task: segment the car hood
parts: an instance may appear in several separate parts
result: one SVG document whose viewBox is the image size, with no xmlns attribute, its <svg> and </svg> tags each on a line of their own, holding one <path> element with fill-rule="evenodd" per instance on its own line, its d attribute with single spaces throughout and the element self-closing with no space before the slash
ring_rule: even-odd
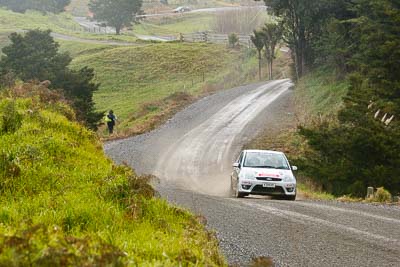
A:
<svg viewBox="0 0 400 267">
<path fill-rule="evenodd" d="M 288 176 L 293 177 L 293 174 L 291 170 L 274 169 L 264 168 L 255 168 L 243 167 L 241 170 L 241 174 L 246 178 L 263 177 L 267 177 L 278 178 L 283 179 L 283 178 Z"/>
</svg>

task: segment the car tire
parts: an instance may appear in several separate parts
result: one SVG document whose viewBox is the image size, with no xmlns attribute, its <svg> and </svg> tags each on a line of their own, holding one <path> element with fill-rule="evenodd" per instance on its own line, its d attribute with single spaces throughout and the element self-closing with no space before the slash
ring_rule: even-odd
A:
<svg viewBox="0 0 400 267">
<path fill-rule="evenodd" d="M 231 197 L 236 197 L 234 188 L 233 187 L 233 182 L 231 177 L 230 188 L 230 193 Z"/>
<path fill-rule="evenodd" d="M 242 198 L 248 195 L 248 194 L 240 192 L 239 192 L 238 188 L 239 190 L 239 184 L 237 184 L 236 189 L 234 192 L 235 192 L 235 195 L 233 195 L 237 198 Z"/>
</svg>

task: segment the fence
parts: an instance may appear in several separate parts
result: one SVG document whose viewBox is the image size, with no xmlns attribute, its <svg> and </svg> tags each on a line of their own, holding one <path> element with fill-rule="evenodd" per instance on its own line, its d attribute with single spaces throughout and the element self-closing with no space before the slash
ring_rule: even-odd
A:
<svg viewBox="0 0 400 267">
<path fill-rule="evenodd" d="M 221 44 L 228 44 L 229 42 L 228 34 L 219 34 L 207 32 L 198 32 L 194 33 L 186 34 L 181 34 L 181 40 L 187 42 L 205 42 Z M 249 48 L 253 47 L 252 41 L 251 40 L 250 35 L 237 35 L 238 39 L 238 43 L 243 46 L 249 47 Z"/>
<path fill-rule="evenodd" d="M 200 32 L 162 36 L 156 36 L 136 35 L 139 39 L 152 40 L 167 41 L 180 40 L 186 42 L 204 42 L 220 44 L 229 44 L 229 39 L 228 34 L 221 34 L 213 33 L 205 31 L 206 32 Z M 69 27 L 71 30 L 88 32 L 96 34 L 115 34 L 115 29 L 111 27 L 107 27 L 106 25 L 102 25 L 95 22 L 91 21 L 84 17 L 75 17 L 75 21 L 79 23 L 79 26 L 74 25 L 73 30 Z M 238 38 L 238 44 L 250 48 L 255 48 L 251 40 L 250 35 L 240 35 L 236 35 Z"/>
</svg>

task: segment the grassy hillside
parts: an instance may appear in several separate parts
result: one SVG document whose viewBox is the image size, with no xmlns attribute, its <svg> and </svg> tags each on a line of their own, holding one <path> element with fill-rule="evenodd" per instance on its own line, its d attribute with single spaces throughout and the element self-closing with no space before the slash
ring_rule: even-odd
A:
<svg viewBox="0 0 400 267">
<path fill-rule="evenodd" d="M 0 212 L 0 266 L 120 266 L 124 265 L 143 266 L 219 266 L 225 264 L 218 251 L 216 241 L 192 215 L 185 211 L 168 205 L 165 201 L 154 197 L 154 192 L 148 183 L 149 177 L 139 177 L 127 167 L 114 165 L 103 153 L 101 144 L 95 135 L 67 118 L 74 118 L 73 114 L 68 106 L 59 102 L 59 97 L 45 88 L 35 85 L 25 85 L 3 93 L 0 99 L 0 111 L 5 114 L 0 121 Z"/>
<path fill-rule="evenodd" d="M 83 31 L 79 24 L 75 22 L 71 14 L 68 13 L 54 14 L 49 13 L 45 14 L 35 11 L 28 11 L 23 14 L 14 12 L 0 8 L 0 35 L 8 35 L 6 33 L 31 29 L 49 29 L 55 32 L 59 33 L 87 39 L 126 41 L 133 42 L 137 40 L 133 35 L 121 35 L 119 36 L 113 35 L 93 34 Z"/>
<path fill-rule="evenodd" d="M 208 13 L 196 13 L 194 14 L 185 14 L 169 17 L 147 19 L 143 21 L 138 25 L 134 25 L 133 29 L 135 33 L 141 34 L 162 36 L 163 35 L 173 35 L 177 36 L 181 33 L 190 33 L 202 31 L 207 31 L 211 30 L 211 27 L 214 20 L 215 15 Z"/>
<path fill-rule="evenodd" d="M 114 46 L 102 44 L 90 44 L 81 42 L 71 41 L 67 41 L 57 40 L 60 45 L 60 52 L 67 52 L 74 58 L 85 55 L 93 54 L 101 51 L 114 48 Z"/>
<path fill-rule="evenodd" d="M 57 15 L 49 13 L 45 15 L 37 11 L 28 11 L 23 14 L 14 12 L 0 8 L 0 30 L 5 31 L 9 31 L 31 29 L 50 29 L 57 32 L 64 32 L 70 30 L 76 30 L 81 27 L 73 20 L 72 16 L 66 13 L 57 14 Z"/>
<path fill-rule="evenodd" d="M 173 109 L 192 100 L 192 98 L 216 89 L 228 88 L 252 79 L 256 74 L 255 70 L 256 62 L 255 57 L 245 56 L 242 52 L 228 49 L 224 46 L 208 44 L 163 43 L 165 44 L 152 44 L 139 47 L 127 47 L 108 49 L 99 52 L 86 54 L 75 58 L 72 64 L 75 68 L 86 66 L 93 67 L 96 71 L 96 81 L 101 83 L 100 90 L 94 94 L 94 98 L 98 110 L 104 110 L 113 109 L 119 118 L 120 123 L 117 130 L 122 131 L 126 134 L 141 132 L 150 128 Z"/>
<path fill-rule="evenodd" d="M 347 94 L 348 83 L 342 80 L 338 80 L 333 70 L 324 68 L 320 68 L 304 76 L 299 82 L 296 87 L 295 95 L 297 114 L 300 122 L 304 124 L 311 123 L 311 121 L 317 117 L 322 116 L 336 115 L 343 103 L 342 99 Z"/>
</svg>

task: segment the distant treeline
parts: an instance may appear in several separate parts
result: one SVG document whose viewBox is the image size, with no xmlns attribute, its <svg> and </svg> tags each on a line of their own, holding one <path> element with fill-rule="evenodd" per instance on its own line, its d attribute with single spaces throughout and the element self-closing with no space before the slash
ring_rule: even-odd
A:
<svg viewBox="0 0 400 267">
<path fill-rule="evenodd" d="M 5 7 L 15 12 L 18 12 L 23 13 L 27 10 L 29 9 L 36 10 L 44 12 L 48 12 L 57 13 L 64 11 L 64 8 L 69 4 L 71 0 L 0 0 L 0 6 Z"/>
</svg>

